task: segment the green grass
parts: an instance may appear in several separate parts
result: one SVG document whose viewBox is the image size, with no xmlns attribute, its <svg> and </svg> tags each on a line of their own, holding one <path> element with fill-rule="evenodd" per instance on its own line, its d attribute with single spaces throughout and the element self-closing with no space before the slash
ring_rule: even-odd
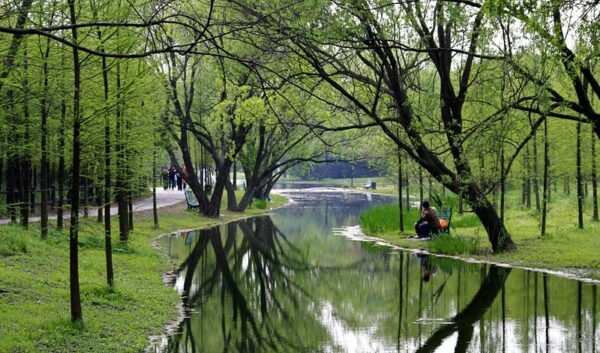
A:
<svg viewBox="0 0 600 353">
<path fill-rule="evenodd" d="M 577 203 L 575 195 L 567 195 L 553 193 L 548 214 L 547 233 L 545 237 L 540 237 L 540 223 L 541 215 L 534 209 L 528 209 L 520 204 L 520 191 L 512 190 L 506 196 L 505 224 L 518 250 L 505 253 L 493 254 L 486 233 L 478 218 L 465 207 L 465 213 L 459 214 L 456 207 L 457 202 L 448 197 L 445 202 L 454 205 L 453 212 L 451 235 L 452 240 L 442 240 L 434 242 L 417 242 L 407 239 L 406 235 L 414 231 L 410 229 L 403 234 L 399 232 L 395 215 L 381 212 L 380 216 L 385 219 L 378 220 L 374 217 L 369 217 L 373 225 L 361 218 L 361 226 L 368 235 L 379 237 L 386 241 L 403 247 L 414 248 L 427 248 L 431 251 L 440 253 L 470 255 L 478 259 L 496 261 L 521 266 L 574 271 L 584 276 L 600 278 L 600 257 L 596 254 L 600 246 L 600 223 L 591 221 L 592 212 L 591 198 L 585 198 L 584 230 L 577 228 Z M 390 227 L 395 224 L 395 228 Z"/>
<path fill-rule="evenodd" d="M 398 234 L 399 230 L 399 208 L 397 204 L 395 205 L 383 205 L 373 207 L 362 213 L 360 219 L 360 224 L 363 230 L 368 234 L 375 234 L 379 235 L 384 234 Z M 404 209 L 403 218 L 404 216 L 404 234 L 414 234 L 414 225 L 420 217 L 418 210 L 412 209 L 408 212 Z"/>
<path fill-rule="evenodd" d="M 242 214 L 223 212 L 223 216 L 217 219 L 203 217 L 180 207 L 160 210 L 160 228 L 152 229 L 152 211 L 137 213 L 134 222 L 135 229 L 127 246 L 121 246 L 114 240 L 115 250 L 113 256 L 115 275 L 115 286 L 113 291 L 105 283 L 105 268 L 103 234 L 103 225 L 96 223 L 93 218 L 83 219 L 80 230 L 80 264 L 79 268 L 83 313 L 83 326 L 70 323 L 69 300 L 69 268 L 68 231 L 51 231 L 47 239 L 42 241 L 39 236 L 39 224 L 33 223 L 28 231 L 16 226 L 0 226 L 0 323 L 0 352 L 141 352 L 148 346 L 148 336 L 163 333 L 165 325 L 178 317 L 177 305 L 180 301 L 176 292 L 162 283 L 161 275 L 172 267 L 167 257 L 153 247 L 155 236 L 181 229 L 206 227 L 264 212 L 254 207 Z M 284 197 L 277 195 L 269 206 L 276 207 L 288 202 Z M 113 219 L 113 239 L 118 237 L 118 221 Z"/>
<path fill-rule="evenodd" d="M 435 253 L 454 255 L 473 255 L 479 253 L 480 249 L 480 240 L 474 237 L 456 236 L 441 235 L 426 243 L 428 250 Z"/>
</svg>

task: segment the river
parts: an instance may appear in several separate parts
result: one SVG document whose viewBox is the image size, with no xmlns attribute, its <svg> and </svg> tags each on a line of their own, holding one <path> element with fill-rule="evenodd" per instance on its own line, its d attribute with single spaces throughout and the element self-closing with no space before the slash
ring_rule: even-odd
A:
<svg viewBox="0 0 600 353">
<path fill-rule="evenodd" d="M 400 251 L 367 242 L 356 241 L 344 235 L 346 230 L 357 225 L 361 212 L 372 205 L 393 202 L 393 197 L 347 193 L 325 188 L 309 190 L 292 190 L 285 192 L 294 202 L 269 214 L 210 229 L 178 233 L 160 239 L 160 246 L 175 262 L 173 286 L 181 294 L 186 316 L 174 332 L 154 341 L 148 351 L 161 353 L 206 352 L 554 352 L 598 352 L 597 285 L 536 272 L 499 267 Z"/>
</svg>

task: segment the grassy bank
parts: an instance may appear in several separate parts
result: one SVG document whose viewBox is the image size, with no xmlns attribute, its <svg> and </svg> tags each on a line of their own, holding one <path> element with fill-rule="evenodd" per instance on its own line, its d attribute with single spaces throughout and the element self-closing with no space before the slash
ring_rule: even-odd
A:
<svg viewBox="0 0 600 353">
<path fill-rule="evenodd" d="M 409 240 L 409 236 L 414 235 L 414 216 L 410 212 L 405 223 L 405 230 L 401 235 L 398 219 L 398 207 L 394 205 L 379 206 L 366 211 L 361 218 L 361 227 L 366 234 L 381 238 L 396 245 L 409 248 L 422 248 L 438 253 L 457 255 L 465 255 L 479 259 L 507 263 L 520 266 L 562 270 L 579 273 L 580 275 L 600 279 L 600 258 L 597 254 L 597 250 L 600 246 L 600 223 L 591 221 L 591 199 L 586 199 L 585 229 L 581 230 L 577 228 L 577 215 L 576 200 L 574 196 L 560 195 L 554 196 L 549 210 L 546 236 L 540 237 L 540 214 L 534 209 L 528 209 L 520 204 L 520 195 L 516 190 L 507 195 L 507 207 L 505 215 L 506 226 L 517 245 L 517 251 L 493 255 L 485 230 L 475 215 L 468 212 L 458 215 L 455 199 L 447 199 L 448 203 L 453 205 L 454 213 L 452 220 L 451 236 L 429 242 Z"/>
<path fill-rule="evenodd" d="M 171 232 L 179 229 L 206 227 L 244 217 L 262 213 L 266 210 L 254 207 L 243 214 L 224 212 L 221 218 L 215 219 L 203 217 L 194 212 L 187 212 L 184 205 L 176 205 L 159 211 L 160 228 L 152 229 L 152 210 L 137 213 L 134 221 L 135 229 L 131 236 L 128 246 L 115 246 L 113 258 L 115 274 L 115 291 L 109 290 L 105 283 L 105 268 L 103 234 L 103 225 L 96 223 L 94 219 L 83 219 L 80 231 L 80 276 L 84 323 L 82 327 L 71 324 L 69 308 L 68 253 L 68 231 L 52 231 L 46 240 L 39 239 L 39 224 L 33 224 L 28 231 L 16 226 L 0 226 L 0 323 L 0 352 L 141 352 L 148 344 L 148 337 L 153 334 L 160 334 L 166 325 L 177 317 L 178 294 L 162 283 L 161 275 L 171 268 L 167 258 L 154 248 L 152 244 L 157 235 Z M 288 200 L 275 194 L 271 207 L 283 205 Z M 118 238 L 117 219 L 112 222 L 114 238 Z"/>
</svg>

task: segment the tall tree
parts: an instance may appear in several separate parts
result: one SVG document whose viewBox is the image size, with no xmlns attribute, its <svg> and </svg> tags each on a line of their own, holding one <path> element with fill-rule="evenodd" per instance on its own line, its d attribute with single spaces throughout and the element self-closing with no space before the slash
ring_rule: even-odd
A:
<svg viewBox="0 0 600 353">
<path fill-rule="evenodd" d="M 73 59 L 73 72 L 74 76 L 73 87 L 73 131 L 72 166 L 71 207 L 70 228 L 70 240 L 69 244 L 70 252 L 70 291 L 71 313 L 71 320 L 75 322 L 82 322 L 83 318 L 81 304 L 79 280 L 78 230 L 79 224 L 80 184 L 80 171 L 81 167 L 80 162 L 81 143 L 80 139 L 81 127 L 80 107 L 81 87 L 81 80 L 80 73 L 81 65 L 79 57 L 79 51 L 76 47 L 72 49 Z M 78 42 L 77 20 L 74 0 L 68 1 L 72 37 L 74 42 Z"/>
</svg>

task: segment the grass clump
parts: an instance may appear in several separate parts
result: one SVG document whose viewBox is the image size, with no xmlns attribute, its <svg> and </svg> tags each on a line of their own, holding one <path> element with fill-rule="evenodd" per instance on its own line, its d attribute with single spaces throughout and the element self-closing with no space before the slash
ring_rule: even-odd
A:
<svg viewBox="0 0 600 353">
<path fill-rule="evenodd" d="M 252 206 L 257 209 L 267 209 L 269 208 L 269 204 L 267 200 L 263 199 L 256 199 L 252 201 Z"/>
<path fill-rule="evenodd" d="M 19 254 L 24 254 L 28 252 L 30 245 L 29 239 L 25 237 L 21 236 L 20 228 L 16 226 L 6 226 L 0 234 L 0 256 L 11 256 Z"/>
<path fill-rule="evenodd" d="M 399 221 L 399 206 L 390 204 L 372 207 L 361 214 L 360 219 L 360 225 L 364 232 L 370 235 L 393 234 L 400 234 Z M 413 234 L 414 232 L 413 225 L 416 223 L 420 216 L 417 209 L 412 209 L 408 210 L 404 209 L 403 217 L 404 229 L 404 234 Z"/>
<path fill-rule="evenodd" d="M 463 236 L 455 236 L 441 235 L 427 242 L 427 248 L 432 252 L 451 255 L 474 255 L 480 252 L 480 247 L 479 240 L 478 238 Z"/>
</svg>

